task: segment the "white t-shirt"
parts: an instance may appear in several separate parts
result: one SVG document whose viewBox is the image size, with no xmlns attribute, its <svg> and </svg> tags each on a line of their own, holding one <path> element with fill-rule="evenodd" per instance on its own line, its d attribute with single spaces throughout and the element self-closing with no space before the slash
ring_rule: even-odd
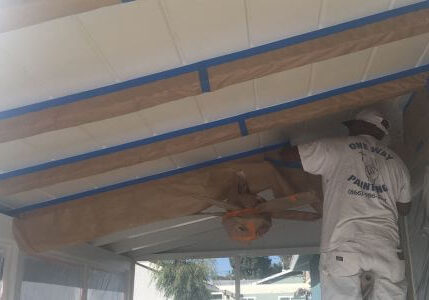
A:
<svg viewBox="0 0 429 300">
<path fill-rule="evenodd" d="M 326 252 L 336 249 L 342 242 L 373 239 L 382 239 L 399 246 L 399 237 L 397 224 L 398 216 L 396 202 L 406 203 L 411 201 L 409 173 L 405 165 L 397 155 L 373 137 L 365 135 L 361 136 L 326 139 L 298 146 L 299 151 L 304 170 L 313 174 L 322 175 L 324 196 L 321 247 L 321 252 Z"/>
</svg>

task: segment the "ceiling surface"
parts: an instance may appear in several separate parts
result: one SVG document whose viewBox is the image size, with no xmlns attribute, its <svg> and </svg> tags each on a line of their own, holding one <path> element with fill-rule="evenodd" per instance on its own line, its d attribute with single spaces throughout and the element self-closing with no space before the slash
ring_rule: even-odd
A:
<svg viewBox="0 0 429 300">
<path fill-rule="evenodd" d="M 327 0 L 215 0 L 140 0 L 108 6 L 43 22 L 33 25 L 0 33 L 0 112 L 26 106 L 186 65 L 219 56 L 232 53 L 418 2 L 406 0 L 355 1 Z M 288 102 L 425 65 L 429 63 L 429 34 L 422 34 L 405 39 L 240 83 L 215 91 L 181 99 L 120 116 L 5 142 L 0 144 L 0 172 L 6 173 L 147 138 Z M 272 229 L 264 238 L 249 245 L 243 245 L 230 241 L 223 230 L 219 219 L 211 217 L 185 217 L 142 226 L 97 239 L 89 243 L 120 254 L 125 254 L 139 260 L 180 256 L 226 256 L 246 252 L 257 254 L 308 252 L 317 251 L 320 223 L 308 223 L 293 221 L 276 221 Z M 5 209 L 16 209 L 140 178 L 287 141 L 297 144 L 325 136 L 345 135 L 340 121 L 351 118 L 356 111 L 348 110 L 299 124 L 293 128 L 278 128 L 142 163 L 82 178 L 62 182 L 0 197 L 0 205 Z M 391 120 L 395 120 L 390 142 L 394 144 L 402 141 L 401 121 L 403 108 L 411 95 L 407 94 L 377 105 Z"/>
</svg>

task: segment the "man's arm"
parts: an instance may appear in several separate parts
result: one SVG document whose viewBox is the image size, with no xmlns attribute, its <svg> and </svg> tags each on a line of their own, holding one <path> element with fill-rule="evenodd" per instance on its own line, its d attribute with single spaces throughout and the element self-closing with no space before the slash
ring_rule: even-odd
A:
<svg viewBox="0 0 429 300">
<path fill-rule="evenodd" d="M 396 205 L 399 215 L 404 216 L 408 215 L 410 213 L 411 207 L 411 202 L 405 203 L 396 202 Z"/>
</svg>

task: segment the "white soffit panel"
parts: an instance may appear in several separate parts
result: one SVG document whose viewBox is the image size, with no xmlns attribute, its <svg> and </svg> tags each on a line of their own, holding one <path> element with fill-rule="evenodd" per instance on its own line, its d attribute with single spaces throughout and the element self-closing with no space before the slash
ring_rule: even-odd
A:
<svg viewBox="0 0 429 300">
<path fill-rule="evenodd" d="M 269 75 L 255 80 L 256 84 L 257 103 L 258 107 L 264 107 L 274 105 L 279 103 L 286 102 L 306 96 L 308 94 L 312 65 L 307 65 L 302 67 L 281 72 Z"/>
<path fill-rule="evenodd" d="M 44 161 L 48 158 L 48 154 L 39 152 L 37 148 L 30 145 L 22 140 L 16 140 L 5 143 L 0 143 L 0 172 L 4 172 L 9 171 L 38 163 Z"/>
<path fill-rule="evenodd" d="M 362 78 L 367 64 L 368 64 L 372 49 L 368 49 L 351 54 L 338 57 L 313 64 L 312 84 L 311 91 L 313 94 L 332 89 L 351 84 L 359 82 Z"/>
<path fill-rule="evenodd" d="M 285 133 L 284 130 L 276 128 L 272 130 L 266 131 L 259 133 L 260 143 L 262 147 L 276 144 L 288 141 Z"/>
<path fill-rule="evenodd" d="M 101 121 L 94 122 L 79 126 L 84 130 L 89 133 L 97 142 L 100 146 L 112 146 L 152 136 L 152 132 L 146 125 L 142 115 L 138 113 L 133 113 Z"/>
<path fill-rule="evenodd" d="M 254 134 L 227 141 L 214 145 L 217 153 L 222 157 L 242 152 L 253 150 L 260 146 L 259 136 L 258 134 Z"/>
<path fill-rule="evenodd" d="M 229 53 L 248 48 L 249 44 L 247 32 L 246 18 L 244 4 L 243 0 L 218 0 L 214 1 L 210 0 L 162 0 L 171 29 L 182 52 L 184 61 L 186 64 Z"/>
<path fill-rule="evenodd" d="M 425 34 L 414 37 L 401 40 L 381 46 L 376 49 L 375 55 L 370 66 L 366 79 L 370 79 L 397 72 L 407 69 L 415 67 L 423 53 L 429 41 L 429 34 Z"/>
<path fill-rule="evenodd" d="M 78 127 L 72 127 L 70 128 L 45 133 L 23 139 L 27 143 L 31 145 L 39 151 L 43 153 L 49 153 L 50 157 L 50 160 L 63 158 L 66 157 L 81 153 L 89 152 L 100 148 L 95 139 Z"/>
<path fill-rule="evenodd" d="M 113 68 L 120 80 L 124 80 L 177 67 L 181 65 L 181 61 L 158 0 L 146 0 L 144 1 L 135 1 L 92 11 L 77 16 L 96 43 L 98 47 Z"/>
<path fill-rule="evenodd" d="M 41 188 L 40 190 L 47 194 L 54 196 L 56 198 L 77 193 L 84 191 L 91 190 L 97 188 L 97 186 L 93 183 L 88 181 L 86 177 L 81 179 L 74 180 L 72 181 L 62 182 L 54 185 Z"/>
<path fill-rule="evenodd" d="M 10 108 L 23 105 L 23 100 L 34 97 L 34 92 L 40 88 L 40 79 L 31 77 L 24 67 L 20 62 L 13 59 L 13 56 L 8 54 L 5 50 L 0 48 L 0 111 L 6 110 Z"/>
<path fill-rule="evenodd" d="M 99 187 L 101 187 L 125 181 L 161 173 L 162 172 L 175 169 L 176 167 L 172 161 L 169 157 L 165 157 L 158 160 L 150 161 L 142 163 L 129 167 L 117 169 L 112 171 L 84 178 Z"/>
<path fill-rule="evenodd" d="M 147 125 L 152 129 L 155 134 L 159 134 L 204 123 L 200 112 L 194 97 L 188 97 L 186 98 L 149 108 L 139 112 L 147 121 Z"/>
<path fill-rule="evenodd" d="M 1 202 L 13 208 L 17 208 L 42 202 L 53 199 L 52 195 L 50 195 L 46 193 L 41 190 L 31 190 L 33 191 L 29 191 L 20 193 L 5 197 L 2 198 Z"/>
<path fill-rule="evenodd" d="M 347 21 L 367 16 L 381 12 L 388 9 L 391 1 L 392 0 L 329 0 L 324 0 L 322 10 L 320 24 L 321 27 L 326 27 L 338 24 Z"/>
<path fill-rule="evenodd" d="M 171 156 L 172 160 L 176 163 L 177 167 L 184 167 L 207 161 L 212 160 L 217 158 L 217 155 L 213 146 L 208 146 L 206 147 L 200 148 L 175 155 Z"/>
<path fill-rule="evenodd" d="M 266 0 L 262 1 L 258 0 L 247 0 L 248 21 L 251 46 L 255 46 L 268 43 L 277 40 L 315 30 L 318 28 L 319 15 L 321 6 L 321 0 Z"/>
<path fill-rule="evenodd" d="M 226 87 L 222 89 L 212 92 L 199 95 L 196 98 L 201 109 L 205 121 L 211 121 L 238 114 L 254 110 L 255 108 L 255 98 L 253 80 Z"/>
<path fill-rule="evenodd" d="M 14 31 L 0 34 L 0 48 L 9 54 L 11 60 L 20 63 L 32 79 L 36 80 L 38 88 L 32 90 L 34 96 L 17 100 L 8 109 L 46 100 L 51 97 L 57 97 L 113 83 L 114 79 L 113 75 L 102 59 L 90 44 L 87 35 L 75 17 L 67 17 Z M 23 83 L 20 89 L 29 89 L 34 88 L 34 82 Z"/>
<path fill-rule="evenodd" d="M 420 64 L 421 65 L 429 64 L 429 43 L 426 47 L 425 51 L 421 59 Z"/>
<path fill-rule="evenodd" d="M 394 0 L 393 7 L 394 8 L 396 8 L 412 4 L 414 3 L 423 2 L 422 0 Z"/>
</svg>

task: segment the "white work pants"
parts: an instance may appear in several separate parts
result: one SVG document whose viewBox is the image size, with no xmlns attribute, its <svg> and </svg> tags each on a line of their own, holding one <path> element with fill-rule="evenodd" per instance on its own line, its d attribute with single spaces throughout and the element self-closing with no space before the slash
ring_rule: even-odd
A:
<svg viewBox="0 0 429 300">
<path fill-rule="evenodd" d="M 389 243 L 373 241 L 346 242 L 333 251 L 321 254 L 320 265 L 320 271 L 322 300 L 347 300 L 362 299 L 360 274 L 364 271 L 371 271 L 374 275 L 374 287 L 369 299 L 376 300 L 406 300 L 407 286 L 405 278 L 405 265 L 404 261 L 399 260 L 395 247 Z"/>
</svg>

